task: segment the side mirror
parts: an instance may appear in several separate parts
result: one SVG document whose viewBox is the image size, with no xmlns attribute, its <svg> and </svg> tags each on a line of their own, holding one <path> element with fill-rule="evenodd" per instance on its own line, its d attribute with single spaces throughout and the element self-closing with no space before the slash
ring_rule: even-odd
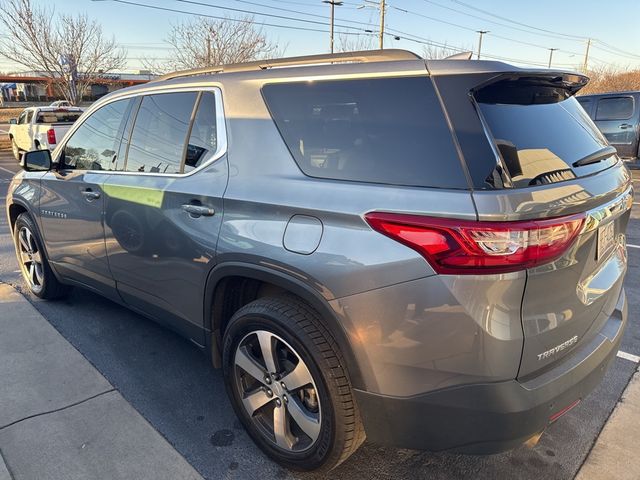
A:
<svg viewBox="0 0 640 480">
<path fill-rule="evenodd" d="M 20 162 L 20 166 L 26 171 L 47 171 L 51 170 L 52 162 L 50 150 L 35 150 L 24 153 Z"/>
<path fill-rule="evenodd" d="M 12 118 L 9 120 L 9 124 L 15 124 L 13 125 L 17 124 L 17 120 L 16 118 Z"/>
</svg>

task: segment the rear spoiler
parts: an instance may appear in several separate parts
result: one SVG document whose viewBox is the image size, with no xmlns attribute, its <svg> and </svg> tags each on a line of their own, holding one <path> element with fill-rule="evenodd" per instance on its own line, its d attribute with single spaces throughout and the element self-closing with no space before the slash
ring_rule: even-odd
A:
<svg viewBox="0 0 640 480">
<path fill-rule="evenodd" d="M 484 103 L 521 104 L 519 105 L 556 103 L 562 101 L 574 95 L 589 82 L 589 78 L 583 74 L 534 70 L 513 72 L 499 74 L 471 89 L 471 94 L 477 102 Z"/>
</svg>

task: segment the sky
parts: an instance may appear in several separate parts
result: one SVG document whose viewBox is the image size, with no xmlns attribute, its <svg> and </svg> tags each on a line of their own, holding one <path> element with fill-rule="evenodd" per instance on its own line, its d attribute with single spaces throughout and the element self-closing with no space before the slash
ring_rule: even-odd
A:
<svg viewBox="0 0 640 480">
<path fill-rule="evenodd" d="M 478 30 L 489 31 L 483 37 L 482 58 L 505 60 L 511 63 L 547 67 L 551 47 L 553 51 L 553 66 L 560 68 L 578 68 L 583 65 L 588 38 L 592 39 L 588 67 L 610 65 L 620 68 L 640 68 L 640 0 L 618 0 L 614 3 L 597 0 L 564 2 L 556 0 L 387 0 L 385 30 L 398 37 L 385 36 L 385 48 L 402 48 L 423 54 L 424 43 L 445 44 L 454 49 L 478 51 Z M 171 51 L 165 40 L 173 24 L 192 15 L 158 8 L 183 11 L 202 15 L 241 17 L 244 13 L 232 9 L 254 12 L 254 19 L 287 56 L 323 53 L 329 50 L 329 5 L 316 0 L 122 0 L 128 2 L 80 0 L 31 0 L 36 4 L 54 8 L 57 13 L 84 13 L 100 22 L 104 33 L 115 38 L 119 45 L 128 50 L 128 70 L 144 69 L 143 59 L 147 57 L 162 59 L 170 56 Z M 379 30 L 378 0 L 344 0 L 343 5 L 335 7 L 336 45 L 344 38 L 365 40 Z M 0 58 L 0 70 L 9 71 L 20 69 Z M 157 9 L 133 5 L 146 4 Z M 274 25 L 299 28 L 282 28 Z"/>
</svg>

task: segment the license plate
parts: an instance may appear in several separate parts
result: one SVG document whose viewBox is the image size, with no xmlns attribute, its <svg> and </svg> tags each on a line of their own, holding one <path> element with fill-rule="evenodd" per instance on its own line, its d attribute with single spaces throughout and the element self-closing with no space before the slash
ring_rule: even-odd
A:
<svg viewBox="0 0 640 480">
<path fill-rule="evenodd" d="M 614 222 L 611 222 L 603 226 L 598 229 L 597 260 L 603 258 L 606 253 L 613 247 L 614 243 Z"/>
</svg>

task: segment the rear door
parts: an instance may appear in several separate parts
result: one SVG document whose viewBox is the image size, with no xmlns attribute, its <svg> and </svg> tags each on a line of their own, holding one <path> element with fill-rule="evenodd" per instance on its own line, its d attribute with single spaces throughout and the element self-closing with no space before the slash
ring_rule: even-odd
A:
<svg viewBox="0 0 640 480">
<path fill-rule="evenodd" d="M 618 96 L 608 96 L 599 98 L 595 107 L 595 122 L 607 139 L 609 143 L 618 150 L 618 154 L 622 157 L 635 157 L 638 152 L 637 138 L 639 133 L 638 128 L 638 116 L 640 109 L 636 98 L 632 95 L 620 95 Z"/>
<path fill-rule="evenodd" d="M 204 345 L 203 320 L 203 296 L 207 276 L 214 264 L 217 240 L 222 218 L 222 198 L 227 183 L 226 138 L 220 91 L 214 87 L 204 91 L 183 91 L 152 94 L 142 97 L 132 128 L 127 127 L 121 153 L 126 152 L 126 164 L 123 172 L 111 176 L 104 185 L 106 242 L 110 268 L 122 298 L 130 307 L 147 314 L 199 343 Z"/>
<path fill-rule="evenodd" d="M 580 233 L 566 252 L 556 261 L 529 269 L 521 310 L 525 338 L 519 378 L 527 377 L 554 364 L 574 350 L 588 344 L 607 329 L 609 321 L 614 332 L 621 321 L 611 316 L 620 298 L 626 266 L 625 232 L 632 199 L 629 173 L 617 158 L 606 151 L 606 141 L 574 98 L 543 85 L 539 86 L 530 80 L 519 87 L 514 80 L 506 80 L 503 85 L 496 84 L 489 95 L 477 90 L 475 97 L 486 127 L 499 155 L 498 162 L 504 166 L 511 187 L 495 191 L 473 192 L 480 220 L 516 220 L 550 218 L 572 215 L 584 218 Z M 584 158 L 593 158 L 592 162 L 581 165 Z M 591 155 L 595 152 L 604 152 L 600 157 Z"/>
</svg>

